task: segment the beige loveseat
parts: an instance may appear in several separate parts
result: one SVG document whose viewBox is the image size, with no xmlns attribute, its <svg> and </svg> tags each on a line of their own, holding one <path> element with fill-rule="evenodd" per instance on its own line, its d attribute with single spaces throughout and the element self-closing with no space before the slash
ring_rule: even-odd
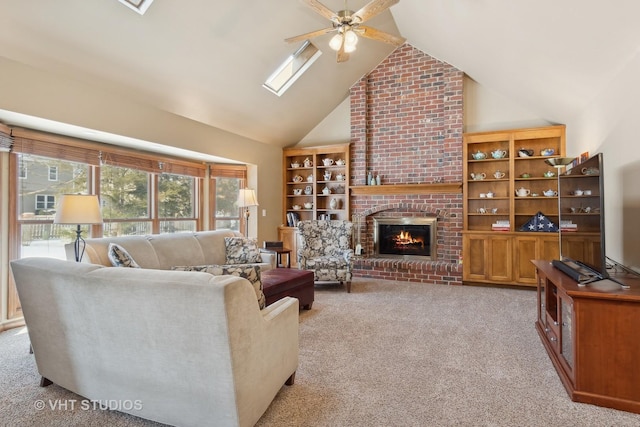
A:
<svg viewBox="0 0 640 427">
<path fill-rule="evenodd" d="M 221 265 L 226 264 L 225 237 L 242 237 L 242 234 L 232 230 L 223 229 L 221 230 L 153 235 L 127 236 L 107 238 L 92 238 L 86 239 L 86 247 L 82 262 L 108 266 L 112 265 L 108 257 L 109 243 L 115 243 L 123 247 L 141 268 L 168 270 L 174 266 L 193 265 Z M 261 272 L 275 267 L 275 254 L 266 252 L 261 254 L 262 262 L 258 264 Z M 74 243 L 65 245 L 67 260 L 75 260 Z"/>
<path fill-rule="evenodd" d="M 252 426 L 260 418 L 288 378 L 292 384 L 298 364 L 298 301 L 287 296 L 260 310 L 252 287 L 248 280 L 232 276 L 214 276 L 207 273 L 128 268 L 106 268 L 100 265 L 45 258 L 28 258 L 10 262 L 39 372 L 43 377 L 87 399 L 111 403 L 114 409 L 158 422 L 179 426 Z M 142 264 L 153 261 L 141 258 Z"/>
</svg>

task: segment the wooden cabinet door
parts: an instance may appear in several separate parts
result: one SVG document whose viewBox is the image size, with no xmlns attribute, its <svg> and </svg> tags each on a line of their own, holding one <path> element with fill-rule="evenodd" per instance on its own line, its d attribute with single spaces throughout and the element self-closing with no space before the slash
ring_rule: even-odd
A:
<svg viewBox="0 0 640 427">
<path fill-rule="evenodd" d="M 463 280 L 471 281 L 490 282 L 507 282 L 512 281 L 512 262 L 511 258 L 512 244 L 512 238 L 509 234 L 504 236 L 493 234 L 467 234 L 463 236 Z"/>
<path fill-rule="evenodd" d="M 484 281 L 489 277 L 488 268 L 488 252 L 487 235 L 482 234 L 478 235 L 474 234 L 463 235 L 463 280 L 472 281 Z"/>
<path fill-rule="evenodd" d="M 542 260 L 551 260 L 559 258 L 559 244 L 557 234 L 554 233 L 550 235 L 533 235 L 519 236 L 515 237 L 514 276 L 515 281 L 520 284 L 531 284 L 532 286 L 536 284 L 536 270 L 531 261 L 535 259 Z"/>
<path fill-rule="evenodd" d="M 511 236 L 491 235 L 493 236 L 488 236 L 490 266 L 488 279 L 492 281 L 501 282 L 511 282 L 513 279 L 513 272 L 512 267 L 513 263 L 512 259 L 513 255 L 512 249 L 513 245 Z"/>
</svg>

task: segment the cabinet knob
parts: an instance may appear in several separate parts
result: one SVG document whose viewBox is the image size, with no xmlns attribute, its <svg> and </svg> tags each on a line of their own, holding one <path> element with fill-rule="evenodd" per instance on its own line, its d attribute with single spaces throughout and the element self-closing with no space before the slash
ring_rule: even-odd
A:
<svg viewBox="0 0 640 427">
<path fill-rule="evenodd" d="M 554 342 L 557 341 L 557 338 L 553 337 L 550 337 L 550 341 Z"/>
<path fill-rule="evenodd" d="M 558 321 L 554 321 L 553 323 L 556 327 L 557 326 L 559 325 Z"/>
</svg>

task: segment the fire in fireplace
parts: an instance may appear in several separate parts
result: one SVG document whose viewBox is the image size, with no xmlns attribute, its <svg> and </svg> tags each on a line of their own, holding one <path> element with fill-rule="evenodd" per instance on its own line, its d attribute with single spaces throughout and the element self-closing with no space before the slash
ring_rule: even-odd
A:
<svg viewBox="0 0 640 427">
<path fill-rule="evenodd" d="M 420 218 L 410 217 L 393 217 L 391 218 L 374 218 L 374 254 L 381 257 L 427 260 L 436 260 L 436 229 L 437 217 Z"/>
</svg>

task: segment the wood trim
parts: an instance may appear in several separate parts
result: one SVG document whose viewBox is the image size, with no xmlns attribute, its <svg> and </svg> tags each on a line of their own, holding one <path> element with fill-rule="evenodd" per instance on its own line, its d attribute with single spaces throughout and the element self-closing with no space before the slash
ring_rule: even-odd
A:
<svg viewBox="0 0 640 427">
<path fill-rule="evenodd" d="M 456 193 L 462 193 L 462 182 L 456 182 L 454 183 L 413 184 L 403 184 L 359 186 L 353 186 L 349 187 L 352 195 L 385 195 L 408 194 L 433 194 Z"/>
</svg>

